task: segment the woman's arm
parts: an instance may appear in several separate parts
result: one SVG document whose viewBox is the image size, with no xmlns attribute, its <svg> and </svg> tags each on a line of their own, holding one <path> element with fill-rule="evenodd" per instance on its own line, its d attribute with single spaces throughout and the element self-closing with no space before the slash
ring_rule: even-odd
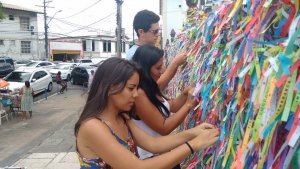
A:
<svg viewBox="0 0 300 169">
<path fill-rule="evenodd" d="M 170 111 L 174 113 L 175 113 L 187 102 L 188 98 L 188 97 L 192 96 L 193 92 L 194 92 L 194 88 L 193 84 L 184 89 L 184 91 L 177 97 L 173 99 L 168 101 L 170 105 Z M 194 97 L 193 100 L 194 102 Z"/>
<path fill-rule="evenodd" d="M 186 130 L 176 134 L 169 135 L 157 137 L 153 137 L 149 135 L 144 131 L 137 126 L 132 120 L 128 120 L 127 123 L 133 134 L 134 139 L 138 146 L 152 153 L 157 154 L 161 154 L 169 151 L 177 147 L 190 140 L 203 133 L 204 130 L 209 129 L 213 129 L 216 128 L 212 125 L 207 123 L 203 123 L 194 128 Z"/>
<path fill-rule="evenodd" d="M 31 93 L 33 97 L 34 95 L 34 93 L 33 88 L 31 88 L 32 92 L 33 93 Z"/>
<path fill-rule="evenodd" d="M 169 100 L 168 100 L 170 107 L 170 111 L 174 113 L 175 113 L 184 105 L 186 101 L 188 96 L 182 93 L 183 94 L 181 94 L 177 97 L 173 99 Z"/>
<path fill-rule="evenodd" d="M 167 118 L 164 117 L 160 112 L 150 101 L 145 93 L 142 89 L 138 89 L 138 96 L 136 99 L 135 105 L 135 109 L 136 113 L 139 117 L 142 120 L 151 128 L 162 135 L 166 135 L 172 132 L 175 128 L 179 126 L 179 125 L 185 118 L 191 108 L 193 108 L 193 105 L 188 102 L 181 107 L 175 114 Z"/>
<path fill-rule="evenodd" d="M 19 94 L 22 95 L 23 95 L 23 88 L 19 89 Z"/>
<path fill-rule="evenodd" d="M 119 143 L 117 141 L 105 124 L 104 124 L 98 120 L 89 120 L 83 124 L 80 128 L 78 133 L 77 140 L 79 151 L 83 157 L 87 157 L 88 155 L 83 153 L 82 149 L 87 148 L 93 152 L 96 156 L 101 158 L 107 163 L 114 168 L 119 169 L 129 169 L 133 168 L 146 169 L 160 169 L 171 168 L 182 161 L 185 157 L 191 154 L 189 147 L 185 143 L 179 146 L 171 151 L 159 156 L 145 160 L 140 160 L 132 153 Z M 216 132 L 211 131 L 216 129 L 211 129 L 210 134 L 211 136 L 206 139 L 202 139 L 198 136 L 194 139 L 189 142 L 194 150 L 196 151 L 204 147 L 213 143 L 217 139 Z M 129 125 L 132 130 L 134 137 L 141 142 L 147 142 L 148 137 L 143 139 L 144 135 L 138 132 L 137 126 L 135 129 L 130 121 Z M 203 136 L 206 137 L 208 132 L 202 132 Z M 157 143 L 158 139 L 149 139 Z M 177 140 L 175 140 L 169 139 L 168 142 L 173 142 Z M 215 136 L 211 135 L 215 133 Z"/>
<path fill-rule="evenodd" d="M 173 60 L 170 65 L 166 68 L 165 72 L 161 75 L 157 82 L 158 85 L 161 90 L 164 90 L 168 85 L 171 79 L 173 78 L 177 71 L 177 68 L 186 61 L 187 55 L 184 53 L 179 53 Z"/>
</svg>

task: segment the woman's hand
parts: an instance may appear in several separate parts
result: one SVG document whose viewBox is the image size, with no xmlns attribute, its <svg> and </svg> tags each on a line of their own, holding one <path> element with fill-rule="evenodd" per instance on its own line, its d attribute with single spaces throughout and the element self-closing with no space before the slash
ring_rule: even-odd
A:
<svg viewBox="0 0 300 169">
<path fill-rule="evenodd" d="M 187 95 L 187 98 L 185 104 L 187 104 L 190 108 L 194 108 L 197 104 L 197 102 L 196 97 L 192 94 L 194 94 L 194 89 L 196 88 L 192 87 L 188 87 L 187 92 L 187 94 L 183 93 L 183 94 Z"/>
<path fill-rule="evenodd" d="M 180 52 L 182 53 L 177 54 L 173 60 L 174 63 L 179 66 L 180 65 L 186 62 L 187 56 L 188 55 L 184 52 Z"/>
<path fill-rule="evenodd" d="M 208 123 L 201 123 L 201 124 L 196 126 L 193 128 L 189 129 L 190 132 L 192 132 L 190 133 L 194 135 L 194 137 L 198 137 L 196 136 L 203 134 L 201 133 L 205 131 L 203 130 L 211 129 L 215 129 L 217 128 L 213 125 Z"/>
<path fill-rule="evenodd" d="M 212 126 L 212 125 L 205 123 L 202 124 L 196 127 L 195 128 L 194 132 L 198 133 L 200 134 L 193 139 L 189 141 L 189 142 L 194 150 L 195 151 L 199 151 L 199 150 L 207 147 L 213 144 L 218 140 L 220 133 L 219 129 Z"/>
<path fill-rule="evenodd" d="M 194 94 L 193 93 L 195 89 L 193 82 L 192 84 L 191 84 L 187 87 L 184 89 L 183 94 L 187 96 L 190 94 Z"/>
</svg>

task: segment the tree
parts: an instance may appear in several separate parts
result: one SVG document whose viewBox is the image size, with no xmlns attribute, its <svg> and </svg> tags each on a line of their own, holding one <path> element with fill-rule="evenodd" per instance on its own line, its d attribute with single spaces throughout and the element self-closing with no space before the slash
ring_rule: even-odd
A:
<svg viewBox="0 0 300 169">
<path fill-rule="evenodd" d="M 3 7 L 1 1 L 0 2 L 0 19 L 1 21 L 4 17 Z"/>
<path fill-rule="evenodd" d="M 190 8 L 197 7 L 198 1 L 199 0 L 186 0 L 186 5 Z"/>
</svg>

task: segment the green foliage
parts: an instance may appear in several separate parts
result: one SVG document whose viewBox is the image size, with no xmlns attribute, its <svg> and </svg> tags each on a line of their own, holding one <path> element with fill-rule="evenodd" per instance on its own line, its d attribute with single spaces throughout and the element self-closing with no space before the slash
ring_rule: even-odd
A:
<svg viewBox="0 0 300 169">
<path fill-rule="evenodd" d="M 1 21 L 4 17 L 3 7 L 1 1 L 0 2 L 0 19 Z"/>
</svg>

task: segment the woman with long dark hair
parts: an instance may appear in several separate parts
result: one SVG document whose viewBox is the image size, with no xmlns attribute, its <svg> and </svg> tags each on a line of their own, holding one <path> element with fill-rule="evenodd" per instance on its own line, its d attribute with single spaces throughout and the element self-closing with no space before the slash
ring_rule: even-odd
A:
<svg viewBox="0 0 300 169">
<path fill-rule="evenodd" d="M 81 169 L 98 169 L 109 168 L 130 169 L 134 168 L 139 169 L 147 169 L 172 168 L 186 157 L 192 153 L 208 146 L 214 143 L 218 139 L 219 131 L 209 124 L 204 124 L 177 134 L 161 137 L 151 137 L 138 127 L 132 122 L 130 112 L 138 95 L 138 89 L 140 77 L 140 71 L 134 63 L 120 58 L 114 57 L 106 60 L 99 66 L 95 74 L 87 100 L 81 115 L 75 126 L 76 145 L 81 167 Z M 162 154 L 162 155 L 146 160 L 140 160 L 136 152 L 136 145 L 142 147 L 150 152 Z"/>
<path fill-rule="evenodd" d="M 180 125 L 187 115 L 190 110 L 195 107 L 195 101 L 191 94 L 193 93 L 194 88 L 190 87 L 186 88 L 181 95 L 174 99 L 169 99 L 164 96 L 157 82 L 160 77 L 163 73 L 163 61 L 164 51 L 154 46 L 150 45 L 143 45 L 138 48 L 134 55 L 132 59 L 134 61 L 141 66 L 142 71 L 141 72 L 140 88 L 138 90 L 138 97 L 137 97 L 134 111 L 136 115 L 135 120 L 136 124 L 142 129 L 150 135 L 155 137 L 163 135 L 168 135 L 176 128 Z M 139 148 L 138 151 L 141 159 L 149 158 L 154 156 L 154 154 Z M 172 111 L 174 114 L 170 115 Z"/>
</svg>

